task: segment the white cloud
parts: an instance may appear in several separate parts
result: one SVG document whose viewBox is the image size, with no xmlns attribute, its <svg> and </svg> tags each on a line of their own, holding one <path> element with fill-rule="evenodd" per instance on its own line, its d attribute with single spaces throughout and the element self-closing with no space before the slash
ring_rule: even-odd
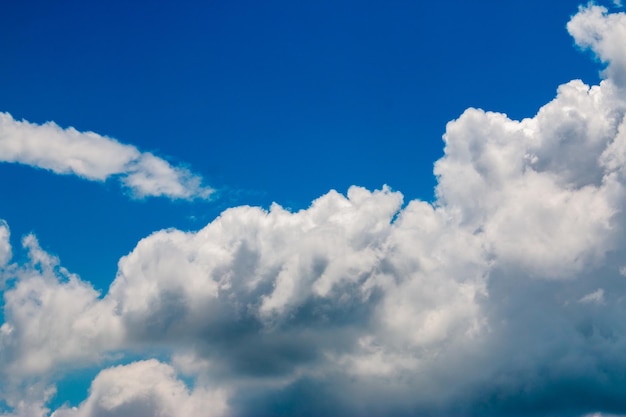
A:
<svg viewBox="0 0 626 417">
<path fill-rule="evenodd" d="M 154 351 L 170 353 L 173 366 L 151 360 L 105 369 L 94 379 L 89 396 L 77 409 L 60 408 L 54 416 L 195 415 L 210 410 L 229 415 L 450 415 L 489 416 L 514 414 L 583 416 L 625 412 L 626 291 L 623 260 L 626 256 L 626 101 L 617 70 L 626 54 L 619 35 L 626 27 L 622 14 L 610 15 L 597 6 L 588 6 L 572 19 L 569 28 L 579 45 L 591 47 L 609 65 L 602 84 L 590 87 L 577 80 L 560 86 L 554 99 L 531 118 L 515 121 L 503 114 L 469 109 L 446 127 L 444 156 L 434 167 L 439 182 L 435 204 L 413 200 L 403 207 L 403 195 L 386 187 L 375 192 L 352 186 L 345 197 L 334 190 L 314 201 L 309 209 L 292 213 L 275 204 L 268 211 L 248 206 L 231 208 L 198 232 L 161 230 L 140 241 L 131 253 L 120 260 L 118 273 L 107 294 L 101 299 L 89 284 L 66 272 L 28 236 L 25 241 L 31 260 L 8 271 L 15 276 L 5 295 L 5 323 L 0 330 L 2 370 L 13 378 L 11 404 L 45 404 L 44 383 L 36 395 L 18 396 L 23 381 L 48 380 L 67 366 L 99 362 L 110 351 L 135 355 Z M 157 190 L 148 175 L 133 179 L 147 189 Z M 179 380 L 173 367 L 197 384 L 192 390 Z M 155 171 L 168 170 L 148 157 L 145 163 Z M 11 246 L 0 246 L 7 265 Z M 0 242 L 7 241 L 8 228 L 2 224 Z"/>
<path fill-rule="evenodd" d="M 9 227 L 5 221 L 0 220 L 0 268 L 5 267 L 8 263 L 12 256 L 12 252 L 10 243 L 9 239 L 10 235 Z"/>
<path fill-rule="evenodd" d="M 154 360 L 132 362 L 128 365 L 105 369 L 98 374 L 91 385 L 88 399 L 76 408 L 63 408 L 54 412 L 51 417 L 107 417 L 146 416 L 175 417 L 182 416 L 223 416 L 227 410 L 227 406 L 223 392 L 210 390 L 198 387 L 191 392 L 181 380 L 177 379 L 174 369 L 170 366 Z"/>
<path fill-rule="evenodd" d="M 604 302 L 604 290 L 600 288 L 600 289 L 597 290 L 582 297 L 579 301 L 579 302 L 584 303 L 588 303 L 603 304 Z"/>
<path fill-rule="evenodd" d="M 4 322 L 0 329 L 0 372 L 6 381 L 13 379 L 19 382 L 23 378 L 45 374 L 57 370 L 59 365 L 74 367 L 98 360 L 102 351 L 114 349 L 119 343 L 122 330 L 108 303 L 99 300 L 99 295 L 90 284 L 59 266 L 58 260 L 41 249 L 35 237 L 30 234 L 22 240 L 28 255 L 28 262 L 8 272 L 6 276 L 10 283 L 9 288 L 4 293 Z"/>
<path fill-rule="evenodd" d="M 605 253 L 613 248 L 617 234 L 614 223 L 623 203 L 623 182 L 616 174 L 622 166 L 606 162 L 621 158 L 616 145 L 621 138 L 624 104 L 619 93 L 608 83 L 590 88 L 579 81 L 573 81 L 560 87 L 556 98 L 541 109 L 535 117 L 518 121 L 510 120 L 506 115 L 469 108 L 459 119 L 449 123 L 444 138 L 446 142 L 445 156 L 436 163 L 435 170 L 439 181 L 437 192 L 440 203 L 457 214 L 463 225 L 485 233 L 485 243 L 498 259 L 514 262 L 535 275 L 554 278 L 567 277 L 586 266 L 602 262 Z"/>
<path fill-rule="evenodd" d="M 569 32 L 581 48 L 591 49 L 600 60 L 608 65 L 604 73 L 606 78 L 620 87 L 626 88 L 626 46 L 624 42 L 626 38 L 626 15 L 622 12 L 609 14 L 605 7 L 591 5 L 585 7 L 581 6 L 579 11 L 570 21 L 567 26 Z"/>
<path fill-rule="evenodd" d="M 445 214 L 424 203 L 412 202 L 395 223 L 390 222 L 399 211 L 403 196 L 386 189 L 374 192 L 353 186 L 346 197 L 333 191 L 315 201 L 311 208 L 292 214 L 275 204 L 268 213 L 258 208 L 242 207 L 228 210 L 199 233 L 170 230 L 158 232 L 142 240 L 131 254 L 121 260 L 118 276 L 103 300 L 88 284 L 59 268 L 57 260 L 41 250 L 32 236 L 25 238 L 32 262 L 22 267 L 13 288 L 6 292 L 6 330 L 1 337 L 7 353 L 3 368 L 17 380 L 15 386 L 35 375 L 50 375 L 62 368 L 100 361 L 105 351 L 142 348 L 146 343 L 175 352 L 192 350 L 190 355 L 174 357 L 178 366 L 188 374 L 192 362 L 206 380 L 206 374 L 221 376 L 224 387 L 240 396 L 249 388 L 254 393 L 288 386 L 300 380 L 316 376 L 331 379 L 338 371 L 383 378 L 406 370 L 410 361 L 405 354 L 423 349 L 429 353 L 415 356 L 420 361 L 442 350 L 441 343 L 455 346 L 472 341 L 482 324 L 475 296 L 483 291 L 484 266 L 476 240 L 466 233 L 452 229 L 453 236 L 448 234 Z M 450 263 L 452 252 L 464 250 L 467 255 Z"/>
<path fill-rule="evenodd" d="M 11 412 L 0 414 L 3 417 L 46 417 L 50 415 L 50 409 L 45 404 L 56 394 L 56 390 L 54 388 L 50 388 L 41 390 L 33 387 L 29 387 L 24 390 L 35 394 L 35 399 L 30 401 L 22 399 L 16 402 L 8 401 L 8 403 L 13 410 Z"/>
<path fill-rule="evenodd" d="M 119 177 L 124 185 L 128 187 L 134 195 L 139 197 L 152 196 L 164 196 L 175 199 L 208 198 L 212 190 L 201 185 L 201 178 L 184 168 L 171 166 L 168 162 L 149 153 L 143 153 L 133 146 L 122 144 L 115 140 L 92 132 L 80 132 L 73 128 L 63 129 L 52 122 L 39 125 L 23 121 L 15 121 L 9 113 L 0 113 L 0 161 L 19 163 L 48 170 L 58 174 L 72 174 L 89 180 L 104 181 L 111 177 Z"/>
</svg>

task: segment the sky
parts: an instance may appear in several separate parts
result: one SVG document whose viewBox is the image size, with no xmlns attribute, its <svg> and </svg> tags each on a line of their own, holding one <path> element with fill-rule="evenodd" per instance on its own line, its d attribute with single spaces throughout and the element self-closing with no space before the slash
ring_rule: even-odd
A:
<svg viewBox="0 0 626 417">
<path fill-rule="evenodd" d="M 0 19 L 0 263 L 0 415 L 4 417 L 231 416 L 530 416 L 599 417 L 626 416 L 626 325 L 626 221 L 626 16 L 619 2 L 414 2 L 362 2 L 27 1 L 4 4 Z"/>
</svg>

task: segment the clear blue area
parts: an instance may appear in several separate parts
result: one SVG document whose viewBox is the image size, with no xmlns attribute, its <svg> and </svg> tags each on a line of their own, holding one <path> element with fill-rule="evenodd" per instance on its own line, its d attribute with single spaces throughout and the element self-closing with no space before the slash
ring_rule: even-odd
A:
<svg viewBox="0 0 626 417">
<path fill-rule="evenodd" d="M 60 256 L 64 265 L 104 291 L 114 276 L 118 259 L 130 251 L 139 239 L 160 228 L 175 227 L 192 230 L 200 228 L 229 206 L 244 204 L 267 206 L 273 201 L 296 210 L 333 188 L 344 193 L 352 183 L 374 189 L 386 184 L 403 193 L 406 199 L 433 199 L 432 163 L 442 155 L 444 126 L 470 106 L 508 113 L 513 118 L 533 116 L 539 107 L 553 98 L 558 85 L 575 78 L 597 84 L 599 66 L 575 49 L 564 25 L 579 6 L 578 0 L 504 2 L 500 0 L 427 2 L 417 1 L 163 1 L 24 0 L 3 2 L 0 14 L 0 110 L 38 124 L 47 121 L 107 135 L 188 166 L 221 192 L 214 202 L 172 202 L 165 199 L 133 200 L 121 193 L 116 182 L 99 184 L 12 164 L 0 164 L 0 217 L 9 221 L 16 246 L 24 233 L 36 232 L 43 247 Z"/>
</svg>

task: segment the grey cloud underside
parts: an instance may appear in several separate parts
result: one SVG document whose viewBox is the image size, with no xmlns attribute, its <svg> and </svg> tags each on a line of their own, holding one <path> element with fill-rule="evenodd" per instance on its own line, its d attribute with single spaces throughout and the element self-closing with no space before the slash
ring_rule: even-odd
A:
<svg viewBox="0 0 626 417">
<path fill-rule="evenodd" d="M 626 415 L 626 221 L 626 96 L 620 72 L 626 59 L 626 16 L 588 5 L 580 10 L 567 27 L 582 48 L 591 48 L 607 65 L 601 85 L 590 87 L 576 80 L 559 87 L 557 96 L 532 118 L 515 121 L 502 114 L 470 109 L 446 127 L 444 157 L 434 166 L 438 181 L 436 204 L 417 201 L 404 202 L 401 194 L 385 188 L 373 192 L 353 186 L 345 196 L 332 191 L 316 200 L 308 209 L 292 213 L 275 204 L 268 210 L 246 206 L 229 209 L 197 233 L 163 229 L 145 238 L 119 264 L 118 275 L 103 297 L 89 284 L 60 267 L 58 260 L 41 250 L 32 235 L 23 240 L 31 261 L 12 264 L 7 224 L 0 224 L 0 267 L 7 282 L 4 323 L 0 329 L 0 365 L 2 394 L 13 415 L 48 415 L 45 390 L 66 370 L 99 364 L 104 368 L 93 381 L 89 397 L 76 408 L 60 407 L 52 416 L 191 415 L 250 416 L 292 415 L 401 416 L 593 416 Z M 148 353 L 164 352 L 163 361 L 131 359 Z"/>
</svg>

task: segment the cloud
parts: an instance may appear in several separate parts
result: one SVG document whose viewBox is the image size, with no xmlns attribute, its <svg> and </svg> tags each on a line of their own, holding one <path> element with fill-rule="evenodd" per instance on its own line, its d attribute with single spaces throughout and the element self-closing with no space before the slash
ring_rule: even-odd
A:
<svg viewBox="0 0 626 417">
<path fill-rule="evenodd" d="M 588 265 L 602 263 L 606 251 L 612 249 L 617 237 L 614 226 L 623 201 L 622 167 L 613 161 L 621 156 L 622 126 L 624 106 L 620 95 L 610 83 L 590 88 L 577 80 L 559 87 L 557 98 L 542 108 L 534 118 L 515 122 L 502 114 L 469 109 L 459 119 L 449 123 L 444 138 L 446 142 L 445 156 L 434 165 L 438 180 L 437 194 L 439 203 L 456 214 L 463 225 L 484 234 L 485 243 L 499 260 L 515 263 L 536 275 L 557 278 L 566 278 Z"/>
<path fill-rule="evenodd" d="M 99 295 L 90 284 L 59 266 L 58 260 L 41 249 L 34 235 L 28 235 L 22 240 L 28 255 L 28 262 L 10 271 L 10 284 L 4 295 L 4 312 L 5 322 L 0 328 L 0 340 L 2 368 L 5 378 L 36 375 L 47 372 L 59 364 L 74 365 L 81 363 L 88 363 L 98 358 L 99 351 L 109 349 L 116 345 L 121 329 L 105 302 L 99 301 Z"/>
<path fill-rule="evenodd" d="M 207 343 L 207 354 L 213 349 L 228 373 L 232 371 L 271 376 L 282 376 L 293 371 L 293 364 L 309 361 L 316 367 L 325 354 L 339 355 L 356 347 L 361 337 L 391 323 L 399 328 L 386 330 L 406 342 L 429 346 L 449 337 L 453 330 L 448 325 L 473 326 L 474 295 L 482 290 L 481 279 L 484 263 L 473 264 L 479 248 L 472 249 L 476 242 L 462 232 L 449 241 L 436 236 L 446 233 L 440 214 L 427 204 L 405 209 L 397 221 L 392 223 L 402 201 L 401 195 L 388 189 L 372 192 L 353 186 L 345 197 L 334 191 L 316 200 L 309 209 L 292 214 L 275 204 L 268 213 L 258 208 L 242 207 L 229 210 L 198 233 L 188 233 L 172 230 L 159 232 L 141 241 L 134 251 L 120 261 L 118 275 L 106 297 L 114 301 L 130 333 L 138 338 L 168 343 L 180 337 L 196 338 L 195 343 Z M 468 252 L 467 259 L 459 259 L 450 267 L 464 270 L 463 283 L 457 283 L 457 275 L 448 269 L 448 253 L 462 247 Z M 415 334 L 389 314 L 401 319 L 411 315 Z M 411 233 L 409 227 L 433 229 L 429 232 Z M 441 259 L 433 259 L 429 251 L 440 251 Z M 394 303 L 386 304 L 387 297 L 393 294 Z"/>
<path fill-rule="evenodd" d="M 227 408 L 223 394 L 219 391 L 210 391 L 199 387 L 190 392 L 184 383 L 176 377 L 175 371 L 171 366 L 152 360 L 134 362 L 128 365 L 109 368 L 100 372 L 91 384 L 89 396 L 80 406 L 73 408 L 63 408 L 52 413 L 52 417 L 94 417 L 117 416 L 152 416 L 157 415 L 163 417 L 190 416 L 223 416 Z"/>
<path fill-rule="evenodd" d="M 292 213 L 275 203 L 269 210 L 245 206 L 228 209 L 200 231 L 160 230 L 143 239 L 119 263 L 118 273 L 104 297 L 86 282 L 62 268 L 57 259 L 42 251 L 32 235 L 23 239 L 28 261 L 12 261 L 6 223 L 0 224 L 0 259 L 4 259 L 5 321 L 0 330 L 0 368 L 3 373 L 2 396 L 15 414 L 29 406 L 44 416 L 52 384 L 66 369 L 90 365 L 104 368 L 92 382 L 89 397 L 77 407 L 63 406 L 53 416 L 192 415 L 214 411 L 217 415 L 478 416 L 521 415 L 599 416 L 626 415 L 626 360 L 626 281 L 624 277 L 626 253 L 626 101 L 618 69 L 626 55 L 619 34 L 626 29 L 624 14 L 608 14 L 605 9 L 592 5 L 582 8 L 567 26 L 579 45 L 591 48 L 608 66 L 601 84 L 591 87 L 576 79 L 559 87 L 555 98 L 531 117 L 517 122 L 500 113 L 469 109 L 446 126 L 444 156 L 435 165 L 437 199 L 433 204 L 416 200 L 405 203 L 401 194 L 387 187 L 374 191 L 352 186 L 345 196 L 333 190 L 314 201 L 309 208 Z"/>
<path fill-rule="evenodd" d="M 45 405 L 56 393 L 52 380 L 63 372 L 102 362 L 107 359 L 107 352 L 112 352 L 120 343 L 123 330 L 109 303 L 99 300 L 99 295 L 90 284 L 64 269 L 56 258 L 42 250 L 33 234 L 22 239 L 28 260 L 21 264 L 11 263 L 2 272 L 2 279 L 6 284 L 3 303 L 3 323 L 0 327 L 0 397 L 13 411 L 7 416 L 47 416 L 49 411 Z"/>
<path fill-rule="evenodd" d="M 600 289 L 586 295 L 579 300 L 579 302 L 586 303 L 597 303 L 602 304 L 604 301 L 604 290 L 600 288 Z"/>
<path fill-rule="evenodd" d="M 568 22 L 567 29 L 574 38 L 577 45 L 584 49 L 591 49 L 597 58 L 608 65 L 604 73 L 605 78 L 622 88 L 626 88 L 626 47 L 623 40 L 626 36 L 626 16 L 623 12 L 610 14 L 605 7 L 591 5 L 585 7 L 581 6 L 578 13 Z M 620 2 L 615 4 L 620 6 Z"/>
<path fill-rule="evenodd" d="M 51 122 L 39 125 L 23 121 L 15 121 L 9 113 L 0 113 L 0 161 L 18 163 L 48 170 L 58 174 L 71 174 L 93 181 L 103 181 L 116 176 L 136 197 L 163 196 L 174 199 L 208 198 L 212 190 L 201 185 L 202 179 L 185 168 L 172 166 L 164 160 L 148 152 L 141 152 L 133 146 L 122 144 L 115 140 L 92 132 L 80 132 L 73 128 L 63 129 Z"/>
<path fill-rule="evenodd" d="M 9 239 L 10 235 L 9 227 L 5 221 L 0 221 L 0 268 L 5 267 L 8 263 L 12 256 L 12 251 Z"/>
</svg>

